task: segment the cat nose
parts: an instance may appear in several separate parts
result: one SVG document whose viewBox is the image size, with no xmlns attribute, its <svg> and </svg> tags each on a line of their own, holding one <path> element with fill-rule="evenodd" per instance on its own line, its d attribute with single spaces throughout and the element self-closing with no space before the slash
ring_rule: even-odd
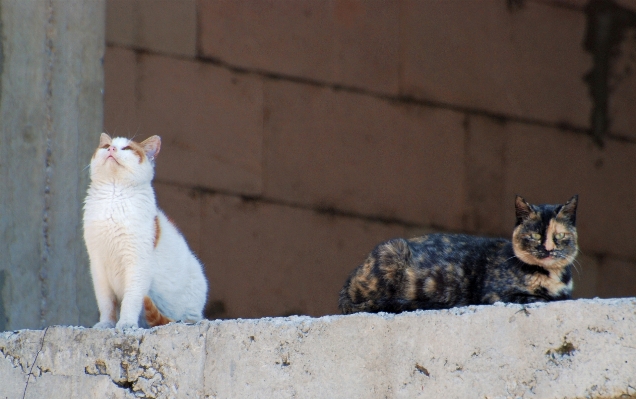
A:
<svg viewBox="0 0 636 399">
<path fill-rule="evenodd" d="M 111 153 L 116 152 L 117 150 L 117 148 L 113 146 L 111 146 L 108 148 L 108 152 Z"/>
<path fill-rule="evenodd" d="M 549 252 L 555 249 L 555 247 L 554 243 L 548 240 L 547 239 L 544 245 L 544 248 Z"/>
</svg>

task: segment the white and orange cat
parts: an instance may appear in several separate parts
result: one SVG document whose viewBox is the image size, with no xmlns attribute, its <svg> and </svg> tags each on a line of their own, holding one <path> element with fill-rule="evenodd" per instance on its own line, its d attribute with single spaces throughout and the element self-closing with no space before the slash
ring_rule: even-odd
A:
<svg viewBox="0 0 636 399">
<path fill-rule="evenodd" d="M 90 266 L 100 317 L 94 328 L 130 328 L 142 325 L 155 326 L 174 321 L 195 322 L 202 319 L 202 311 L 206 301 L 207 283 L 200 263 L 190 250 L 184 238 L 177 229 L 157 206 L 154 191 L 151 184 L 154 174 L 154 160 L 159 153 L 161 141 L 159 136 L 153 136 L 140 143 L 122 137 L 112 138 L 102 132 L 99 145 L 92 158 L 90 166 L 91 180 L 84 206 L 84 237 L 90 260 Z M 143 308 L 145 317 L 141 317 Z"/>
</svg>

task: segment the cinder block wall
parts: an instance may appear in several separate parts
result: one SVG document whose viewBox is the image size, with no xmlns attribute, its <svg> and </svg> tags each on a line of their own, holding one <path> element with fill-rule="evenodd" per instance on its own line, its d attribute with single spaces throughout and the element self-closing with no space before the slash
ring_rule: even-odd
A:
<svg viewBox="0 0 636 399">
<path fill-rule="evenodd" d="M 610 45 L 608 108 L 604 114 L 612 121 L 601 148 L 592 138 L 591 110 L 604 99 L 592 96 L 589 75 L 597 67 L 592 52 L 585 46 L 596 11 L 582 0 L 508 0 L 282 1 L 108 0 L 105 66 L 105 128 L 110 134 L 142 138 L 158 133 L 163 139 L 155 183 L 160 206 L 175 220 L 206 267 L 211 287 L 207 317 L 253 317 L 301 314 L 316 316 L 336 313 L 337 294 L 347 275 L 379 241 L 397 236 L 410 236 L 431 231 L 448 231 L 510 237 L 514 221 L 514 193 L 534 203 L 560 203 L 579 193 L 580 251 L 575 293 L 579 297 L 636 295 L 636 134 L 632 126 L 636 113 L 636 79 L 633 75 L 636 29 L 627 25 Z M 621 1 L 626 14 L 634 2 Z"/>
</svg>

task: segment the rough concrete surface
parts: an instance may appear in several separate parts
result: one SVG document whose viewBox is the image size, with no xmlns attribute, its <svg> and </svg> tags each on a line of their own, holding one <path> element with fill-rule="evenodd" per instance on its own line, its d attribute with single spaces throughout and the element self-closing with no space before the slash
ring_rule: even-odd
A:
<svg viewBox="0 0 636 399">
<path fill-rule="evenodd" d="M 25 398 L 138 398 L 289 398 L 296 397 L 355 398 L 415 397 L 440 398 L 619 398 L 636 396 L 636 298 L 568 301 L 548 304 L 479 306 L 437 311 L 421 311 L 396 315 L 389 314 L 344 316 L 271 318 L 247 320 L 206 321 L 193 325 L 176 324 L 148 330 L 100 331 L 76 327 L 52 327 L 43 331 L 24 330 L 0 333 L 0 398 L 22 398 L 28 381 Z"/>
</svg>

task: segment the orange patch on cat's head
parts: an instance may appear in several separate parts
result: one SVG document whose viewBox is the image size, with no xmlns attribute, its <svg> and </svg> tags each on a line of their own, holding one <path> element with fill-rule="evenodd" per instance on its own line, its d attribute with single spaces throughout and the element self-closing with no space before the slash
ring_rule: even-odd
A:
<svg viewBox="0 0 636 399">
<path fill-rule="evenodd" d="M 130 140 L 128 143 L 128 145 L 138 158 L 138 163 L 141 163 L 147 159 L 144 149 L 140 144 L 134 141 Z"/>
</svg>

